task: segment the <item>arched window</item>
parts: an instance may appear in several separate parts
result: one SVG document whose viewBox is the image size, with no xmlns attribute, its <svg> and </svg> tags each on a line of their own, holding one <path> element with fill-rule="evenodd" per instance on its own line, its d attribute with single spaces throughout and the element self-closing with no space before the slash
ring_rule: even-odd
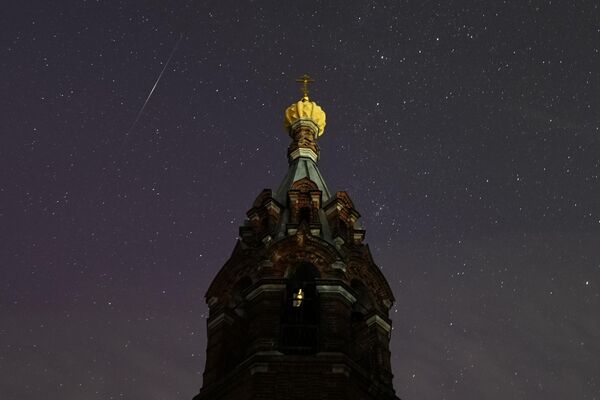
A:
<svg viewBox="0 0 600 400">
<path fill-rule="evenodd" d="M 310 263 L 299 263 L 290 272 L 287 278 L 286 293 L 284 301 L 282 320 L 281 343 L 282 350 L 287 353 L 311 354 L 317 352 L 318 342 L 319 305 L 315 279 L 319 278 L 319 271 Z"/>
</svg>

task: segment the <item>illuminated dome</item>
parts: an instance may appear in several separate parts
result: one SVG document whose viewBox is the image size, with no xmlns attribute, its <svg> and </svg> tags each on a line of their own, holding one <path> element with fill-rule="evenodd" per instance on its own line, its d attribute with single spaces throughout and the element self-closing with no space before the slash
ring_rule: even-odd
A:
<svg viewBox="0 0 600 400">
<path fill-rule="evenodd" d="M 285 126 L 288 133 L 292 139 L 292 143 L 288 146 L 288 158 L 290 163 L 299 158 L 308 158 L 317 163 L 319 156 L 319 147 L 315 140 L 324 133 L 326 116 L 325 113 L 318 104 L 309 100 L 308 91 L 308 84 L 315 81 L 306 74 L 299 79 L 295 81 L 303 84 L 303 97 L 298 101 L 289 106 L 285 111 Z"/>
<path fill-rule="evenodd" d="M 307 98 L 303 98 L 303 99 L 289 106 L 285 112 L 285 126 L 288 131 L 295 129 L 298 126 L 307 126 L 312 127 L 317 137 L 321 136 L 324 132 L 326 121 L 326 114 L 316 102 L 309 101 Z"/>
</svg>

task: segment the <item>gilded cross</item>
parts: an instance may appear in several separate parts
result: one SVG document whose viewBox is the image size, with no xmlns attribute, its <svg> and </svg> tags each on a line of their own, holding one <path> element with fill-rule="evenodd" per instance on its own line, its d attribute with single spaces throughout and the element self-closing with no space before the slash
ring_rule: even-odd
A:
<svg viewBox="0 0 600 400">
<path fill-rule="evenodd" d="M 303 101 L 307 101 L 309 100 L 308 93 L 309 95 L 308 85 L 315 82 L 311 77 L 306 74 L 303 75 L 303 76 L 296 80 L 297 83 L 301 83 L 302 84 L 302 88 L 301 89 L 303 93 L 303 97 L 302 99 Z"/>
</svg>

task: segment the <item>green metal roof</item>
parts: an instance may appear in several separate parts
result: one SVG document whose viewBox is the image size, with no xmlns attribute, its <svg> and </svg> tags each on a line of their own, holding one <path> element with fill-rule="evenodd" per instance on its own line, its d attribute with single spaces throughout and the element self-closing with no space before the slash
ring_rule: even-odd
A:
<svg viewBox="0 0 600 400">
<path fill-rule="evenodd" d="M 293 183 L 304 178 L 308 178 L 317 185 L 318 189 L 322 191 L 322 201 L 324 205 L 331 197 L 329 190 L 315 162 L 311 159 L 307 157 L 297 157 L 290 165 L 287 173 L 273 197 L 280 203 L 286 205 L 287 193 L 292 187 Z"/>
</svg>

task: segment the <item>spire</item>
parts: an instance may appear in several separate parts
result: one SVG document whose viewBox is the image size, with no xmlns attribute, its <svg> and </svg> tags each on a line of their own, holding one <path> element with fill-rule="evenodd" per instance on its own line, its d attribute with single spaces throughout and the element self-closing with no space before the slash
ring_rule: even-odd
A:
<svg viewBox="0 0 600 400">
<path fill-rule="evenodd" d="M 292 142 L 288 148 L 288 157 L 290 164 L 300 157 L 310 158 L 312 161 L 317 162 L 319 157 L 319 148 L 316 142 L 317 138 L 323 135 L 325 127 L 326 114 L 318 104 L 309 100 L 308 93 L 308 84 L 315 81 L 306 74 L 295 81 L 303 84 L 302 90 L 303 96 L 298 102 L 294 103 L 287 108 L 285 112 L 285 126 L 288 133 L 292 139 Z"/>
<path fill-rule="evenodd" d="M 322 108 L 315 102 L 309 100 L 308 84 L 315 82 L 312 78 L 305 74 L 295 81 L 302 84 L 301 89 L 303 96 L 300 100 L 292 104 L 286 109 L 284 119 L 286 129 L 292 140 L 287 150 L 289 165 L 288 171 L 274 197 L 283 204 L 286 200 L 288 191 L 293 187 L 294 183 L 306 178 L 314 183 L 322 193 L 323 200 L 327 202 L 331 195 L 317 166 L 320 150 L 316 141 L 324 133 L 326 116 Z"/>
</svg>

